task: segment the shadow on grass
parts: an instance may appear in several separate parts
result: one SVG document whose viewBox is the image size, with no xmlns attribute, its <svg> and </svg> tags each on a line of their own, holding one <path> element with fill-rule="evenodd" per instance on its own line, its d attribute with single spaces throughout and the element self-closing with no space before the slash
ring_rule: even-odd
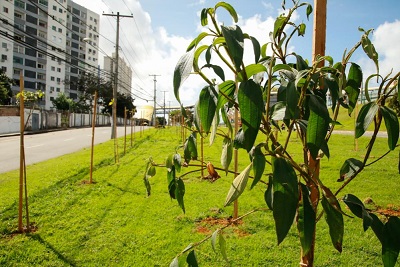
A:
<svg viewBox="0 0 400 267">
<path fill-rule="evenodd" d="M 71 266 L 77 266 L 73 261 L 69 259 L 65 256 L 52 245 L 46 241 L 38 234 L 30 234 L 29 237 L 34 240 L 37 241 L 54 253 L 58 258 L 59 259 L 65 263 Z"/>
</svg>

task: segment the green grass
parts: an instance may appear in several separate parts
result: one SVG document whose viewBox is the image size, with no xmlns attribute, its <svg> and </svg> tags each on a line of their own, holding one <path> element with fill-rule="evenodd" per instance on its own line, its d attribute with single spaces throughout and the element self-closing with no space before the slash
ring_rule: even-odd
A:
<svg viewBox="0 0 400 267">
<path fill-rule="evenodd" d="M 151 178 L 152 195 L 148 197 L 142 180 L 146 162 L 149 157 L 162 164 L 167 156 L 181 143 L 179 130 L 175 128 L 147 130 L 141 138 L 137 133 L 133 148 L 128 148 L 126 155 L 121 155 L 119 164 L 114 164 L 112 141 L 95 146 L 95 169 L 93 176 L 96 183 L 88 185 L 81 182 L 89 179 L 89 149 L 40 163 L 28 166 L 27 171 L 29 194 L 30 219 L 38 228 L 36 232 L 29 234 L 12 234 L 17 225 L 18 171 L 0 174 L 0 266 L 168 266 L 172 259 L 188 245 L 200 241 L 219 226 L 205 224 L 200 221 L 206 217 L 227 218 L 232 214 L 232 207 L 223 205 L 233 177 L 220 172 L 222 178 L 213 183 L 199 179 L 200 174 L 196 172 L 184 177 L 186 188 L 185 198 L 186 214 L 183 213 L 175 200 L 171 200 L 168 194 L 165 168 L 158 168 L 156 176 Z M 287 238 L 278 247 L 271 210 L 263 210 L 244 218 L 242 224 L 223 230 L 227 243 L 227 254 L 232 266 L 299 266 L 299 244 L 296 227 L 293 226 Z M 326 223 L 322 219 L 317 226 L 316 266 L 382 266 L 380 254 L 381 246 L 371 230 L 363 232 L 361 219 L 345 217 L 345 233 L 343 251 L 340 255 L 331 244 Z M 376 164 L 369 167 L 357 177 L 340 196 L 351 191 L 361 199 L 371 197 L 377 205 L 384 207 L 391 205 L 400 209 L 400 193 L 399 176 L 397 168 L 398 158 L 397 152 L 393 152 Z M 333 135 L 330 145 L 331 158 L 322 160 L 321 178 L 327 186 L 337 190 L 341 184 L 336 182 L 342 162 L 349 157 L 362 158 L 368 138 L 359 138 L 359 151 L 354 151 L 352 136 Z M 266 187 L 259 183 L 253 190 L 245 190 L 239 201 L 239 213 L 243 214 L 255 208 L 266 208 L 263 196 Z M 214 252 L 209 241 L 195 249 L 201 266 L 227 266 L 221 255 Z M 221 139 L 211 147 L 206 145 L 205 161 L 219 165 Z M 379 139 L 371 157 L 375 159 L 387 151 L 387 139 Z M 291 142 L 292 150 L 297 158 L 301 158 L 299 140 L 294 136 Z M 240 170 L 248 165 L 248 156 L 240 150 Z M 119 139 L 120 153 L 123 140 Z M 283 132 L 278 138 L 285 137 Z"/>
</svg>

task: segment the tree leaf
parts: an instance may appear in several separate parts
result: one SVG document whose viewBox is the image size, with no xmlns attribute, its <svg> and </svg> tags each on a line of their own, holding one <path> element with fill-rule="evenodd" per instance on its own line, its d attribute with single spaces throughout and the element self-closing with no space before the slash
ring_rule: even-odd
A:
<svg viewBox="0 0 400 267">
<path fill-rule="evenodd" d="M 177 154 L 174 154 L 173 159 L 173 163 L 176 171 L 179 172 L 181 171 L 181 157 L 179 153 L 175 153 Z"/>
<path fill-rule="evenodd" d="M 208 23 L 208 18 L 207 18 L 208 16 L 209 8 L 204 8 L 203 10 L 202 8 L 201 15 L 201 24 L 203 27 L 207 25 Z"/>
<path fill-rule="evenodd" d="M 207 64 L 202 67 L 202 68 L 206 67 L 208 68 L 212 68 L 216 75 L 218 75 L 219 78 L 223 81 L 225 81 L 225 77 L 223 69 L 220 66 L 211 64 Z"/>
<path fill-rule="evenodd" d="M 170 263 L 169 267 L 179 267 L 179 264 L 178 257 L 175 257 L 171 263 Z"/>
<path fill-rule="evenodd" d="M 377 237 L 381 243 L 381 245 L 384 241 L 383 232 L 384 225 L 376 215 L 372 213 L 369 213 L 373 220 L 371 227 Z"/>
<path fill-rule="evenodd" d="M 151 186 L 147 175 L 145 175 L 143 179 L 144 181 L 144 183 L 146 188 L 147 196 L 150 196 L 151 194 Z"/>
<path fill-rule="evenodd" d="M 183 83 L 189 76 L 191 72 L 193 64 L 194 57 L 194 50 L 189 51 L 191 52 L 186 52 L 179 60 L 174 70 L 173 84 L 175 97 L 180 104 L 179 89 Z"/>
<path fill-rule="evenodd" d="M 221 159 L 221 164 L 227 175 L 229 168 L 229 166 L 231 162 L 233 155 L 233 143 L 231 139 L 227 137 L 225 137 L 223 141 Z"/>
<path fill-rule="evenodd" d="M 246 76 L 248 77 L 248 78 L 252 76 L 261 72 L 266 72 L 267 70 L 265 66 L 261 64 L 251 64 L 245 67 Z M 243 81 L 242 73 L 239 73 L 238 76 L 238 81 Z"/>
<path fill-rule="evenodd" d="M 217 110 L 214 115 L 214 118 L 212 122 L 211 128 L 211 132 L 209 136 L 209 144 L 210 146 L 214 143 L 218 129 L 219 121 L 219 113 Z"/>
<path fill-rule="evenodd" d="M 258 62 L 260 58 L 261 52 L 260 44 L 257 39 L 251 36 L 249 36 L 250 39 L 252 43 L 253 47 L 253 48 L 255 59 L 254 63 L 258 63 Z"/>
<path fill-rule="evenodd" d="M 400 219 L 397 217 L 390 217 L 386 224 L 384 225 L 383 230 L 382 256 L 383 262 L 385 267 L 395 267 L 400 250 Z"/>
<path fill-rule="evenodd" d="M 335 248 L 340 252 L 342 251 L 342 246 L 344 230 L 344 226 L 343 217 L 342 213 L 337 210 L 331 203 L 327 198 L 324 194 L 323 194 L 321 203 L 325 212 L 325 218 L 327 222 L 329 227 L 329 231 L 332 243 Z M 337 205 L 339 205 L 338 202 Z"/>
<path fill-rule="evenodd" d="M 298 102 L 300 95 L 296 88 L 294 81 L 290 81 L 287 85 L 286 90 L 286 97 L 285 102 L 286 100 L 286 106 L 285 119 L 295 119 L 299 117 L 299 113 Z"/>
<path fill-rule="evenodd" d="M 211 125 L 215 115 L 216 111 L 216 105 L 215 98 L 211 89 L 210 86 L 206 86 L 201 90 L 199 98 L 199 114 L 200 122 L 202 126 L 204 132 L 209 133 L 210 131 Z"/>
<path fill-rule="evenodd" d="M 367 56 L 374 61 L 377 71 L 377 73 L 379 73 L 378 54 L 376 51 L 374 46 L 368 37 L 368 33 L 371 31 L 368 31 L 362 36 L 361 41 L 362 47 Z"/>
<path fill-rule="evenodd" d="M 333 78 L 325 78 L 325 82 L 327 85 L 330 92 L 332 104 L 332 111 L 334 111 L 336 107 L 337 102 L 339 99 L 339 87 L 338 80 Z"/>
<path fill-rule="evenodd" d="M 203 45 L 199 47 L 195 50 L 193 60 L 193 69 L 195 72 L 199 72 L 200 69 L 199 68 L 198 61 L 200 56 L 204 51 L 208 49 L 208 47 L 207 45 Z"/>
<path fill-rule="evenodd" d="M 280 101 L 276 103 L 271 107 L 270 106 L 269 112 L 270 110 L 270 118 L 277 121 L 279 120 L 283 120 L 285 116 L 286 108 L 286 106 L 284 102 Z"/>
<path fill-rule="evenodd" d="M 272 177 L 273 176 L 269 175 L 269 179 L 267 189 L 264 194 L 264 199 L 267 205 L 270 210 L 273 210 L 273 186 Z"/>
<path fill-rule="evenodd" d="M 308 4 L 307 7 L 306 12 L 307 18 L 308 20 L 310 15 L 313 11 L 313 8 L 311 4 Z"/>
<path fill-rule="evenodd" d="M 198 264 L 197 259 L 195 253 L 195 252 L 193 249 L 190 253 L 189 251 L 188 257 L 187 255 L 186 262 L 188 263 L 188 267 L 198 267 Z"/>
<path fill-rule="evenodd" d="M 232 59 L 235 66 L 236 71 L 240 71 L 242 63 L 244 50 L 244 37 L 242 31 L 239 26 L 233 26 L 227 27 L 222 25 L 221 30 L 226 42 L 228 53 Z"/>
<path fill-rule="evenodd" d="M 249 164 L 238 176 L 236 176 L 232 183 L 229 191 L 226 198 L 224 206 L 228 206 L 229 205 L 237 199 L 243 192 L 246 187 L 252 165 L 253 164 Z"/>
<path fill-rule="evenodd" d="M 218 230 L 214 231 L 211 237 L 211 245 L 214 251 L 215 253 L 216 251 L 216 246 L 217 238 L 220 232 L 220 229 L 216 229 Z"/>
<path fill-rule="evenodd" d="M 391 109 L 385 106 L 380 106 L 380 110 L 382 113 L 387 131 L 388 137 L 388 145 L 390 150 L 394 150 L 396 147 L 399 137 L 399 121 L 397 116 L 395 112 Z"/>
<path fill-rule="evenodd" d="M 362 77 L 363 75 L 360 66 L 354 63 L 351 63 L 351 66 L 349 70 L 345 91 L 347 93 L 349 109 L 348 110 L 348 114 L 350 115 L 354 109 L 357 103 L 358 98 L 362 81 Z"/>
<path fill-rule="evenodd" d="M 350 158 L 346 160 L 345 161 L 340 170 L 340 176 L 339 181 L 342 181 L 351 177 L 357 172 L 358 172 L 360 168 L 363 168 L 363 162 L 354 158 Z"/>
<path fill-rule="evenodd" d="M 234 94 L 236 87 L 235 81 L 229 80 L 218 85 L 218 92 L 217 110 L 221 109 L 225 104 L 229 102 L 229 100 L 233 101 L 234 99 Z"/>
<path fill-rule="evenodd" d="M 311 155 L 316 160 L 318 153 L 322 146 L 326 144 L 325 137 L 328 129 L 329 123 L 329 113 L 326 106 L 324 102 L 321 98 L 314 95 L 310 95 L 309 102 L 310 112 L 309 121 L 308 119 L 306 138 L 307 136 L 307 145 Z"/>
<path fill-rule="evenodd" d="M 372 224 L 373 222 L 373 219 L 365 208 L 365 207 L 361 200 L 354 195 L 350 194 L 346 194 L 343 198 L 344 203 L 349 207 L 353 214 L 362 219 L 363 219 L 363 228 L 365 232 Z"/>
<path fill-rule="evenodd" d="M 238 16 L 234 8 L 229 4 L 225 2 L 221 2 L 223 1 L 219 2 L 215 5 L 215 9 L 216 11 L 218 7 L 222 7 L 228 11 L 236 24 L 238 21 Z"/>
<path fill-rule="evenodd" d="M 150 166 L 147 171 L 147 175 L 151 177 L 155 176 L 156 174 L 156 170 L 155 166 Z"/>
<path fill-rule="evenodd" d="M 262 115 L 264 108 L 262 93 L 260 86 L 252 80 L 249 80 L 241 83 L 238 92 L 238 100 L 240 108 L 242 126 L 244 137 L 244 148 L 249 152 L 253 146 L 257 136 L 261 122 Z"/>
<path fill-rule="evenodd" d="M 188 52 L 198 45 L 202 39 L 203 39 L 207 36 L 209 35 L 209 34 L 205 32 L 201 32 L 189 45 L 186 51 L 187 52 Z"/>
<path fill-rule="evenodd" d="M 368 128 L 377 113 L 379 106 L 374 102 L 370 102 L 362 106 L 359 113 L 356 121 L 355 138 L 358 138 L 362 136 Z"/>
<path fill-rule="evenodd" d="M 226 251 L 226 242 L 221 232 L 218 236 L 219 236 L 219 244 L 221 253 L 225 261 L 229 264 L 229 262 Z"/>
<path fill-rule="evenodd" d="M 275 20 L 274 26 L 273 37 L 274 38 L 276 38 L 281 31 L 283 31 L 284 26 L 288 18 L 282 15 Z"/>
<path fill-rule="evenodd" d="M 179 205 L 185 214 L 185 212 L 184 199 L 183 199 L 185 192 L 185 187 L 184 183 L 182 179 L 179 178 L 175 180 L 176 185 L 175 186 L 175 195 Z"/>
<path fill-rule="evenodd" d="M 316 220 L 316 214 L 312 206 L 310 198 L 310 193 L 306 185 L 300 183 L 301 191 L 301 196 L 298 209 L 297 226 L 299 232 L 300 240 L 302 248 L 302 255 L 306 255 L 310 250 L 312 245 L 315 228 Z"/>
<path fill-rule="evenodd" d="M 197 160 L 197 153 L 196 138 L 196 134 L 194 133 L 192 133 L 187 139 L 184 145 L 184 159 L 186 163 L 189 163 L 191 159 Z"/>
<path fill-rule="evenodd" d="M 273 215 L 275 222 L 275 226 L 279 245 L 282 242 L 286 236 L 290 228 L 293 223 L 297 208 L 299 197 L 297 176 L 292 166 L 283 158 L 272 157 L 272 161 L 273 179 L 272 177 L 273 187 Z"/>
<path fill-rule="evenodd" d="M 266 161 L 265 157 L 260 148 L 261 147 L 256 146 L 253 150 L 253 155 L 252 159 L 254 176 L 253 181 L 250 188 L 251 189 L 259 182 L 264 172 Z"/>
</svg>

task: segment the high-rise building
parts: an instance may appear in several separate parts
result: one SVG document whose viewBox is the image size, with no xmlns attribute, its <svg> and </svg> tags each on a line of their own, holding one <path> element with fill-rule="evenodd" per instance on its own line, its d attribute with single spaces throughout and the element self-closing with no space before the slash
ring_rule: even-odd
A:
<svg viewBox="0 0 400 267">
<path fill-rule="evenodd" d="M 132 79 L 132 71 L 131 67 L 127 64 L 123 58 L 119 57 L 118 64 L 118 86 L 117 90 L 119 94 L 120 93 L 128 96 L 131 95 Z M 112 53 L 112 57 L 105 56 L 104 59 L 104 64 L 103 69 L 108 72 L 111 73 L 115 73 L 115 61 L 116 57 L 115 53 L 116 52 Z"/>
<path fill-rule="evenodd" d="M 0 67 L 6 72 L 7 76 L 12 77 L 17 83 L 13 88 L 14 94 L 19 90 L 19 81 L 21 71 L 24 78 L 24 89 L 30 91 L 41 90 L 45 92 L 45 99 L 39 104 L 48 111 L 53 107 L 52 101 L 60 93 L 64 93 L 74 99 L 78 96 L 77 86 L 73 83 L 78 80 L 79 74 L 83 71 L 97 72 L 98 60 L 97 45 L 98 47 L 99 15 L 69 0 L 2 0 L 0 4 L 0 24 L 1 48 L 0 52 L 1 58 Z M 91 38 L 91 43 L 85 42 L 83 38 Z"/>
</svg>

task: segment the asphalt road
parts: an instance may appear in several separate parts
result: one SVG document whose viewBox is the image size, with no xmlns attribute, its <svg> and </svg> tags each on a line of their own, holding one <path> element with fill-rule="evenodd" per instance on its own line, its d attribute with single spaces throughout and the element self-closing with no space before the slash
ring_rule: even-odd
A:
<svg viewBox="0 0 400 267">
<path fill-rule="evenodd" d="M 77 128 L 79 129 L 74 129 L 27 135 L 24 137 L 26 160 L 27 165 L 43 161 L 63 155 L 75 152 L 87 147 L 91 147 L 92 132 L 92 128 Z M 19 169 L 20 145 L 20 135 L 15 136 L 6 136 L 0 137 L 0 174 L 12 170 Z M 95 138 L 94 143 L 97 144 L 110 140 L 111 132 L 111 127 L 96 127 L 95 132 Z M 125 131 L 124 127 L 118 127 L 117 132 L 118 137 L 124 136 Z M 130 134 L 131 126 L 128 126 L 126 131 L 128 136 Z M 139 131 L 141 127 L 136 126 L 134 130 Z"/>
</svg>

